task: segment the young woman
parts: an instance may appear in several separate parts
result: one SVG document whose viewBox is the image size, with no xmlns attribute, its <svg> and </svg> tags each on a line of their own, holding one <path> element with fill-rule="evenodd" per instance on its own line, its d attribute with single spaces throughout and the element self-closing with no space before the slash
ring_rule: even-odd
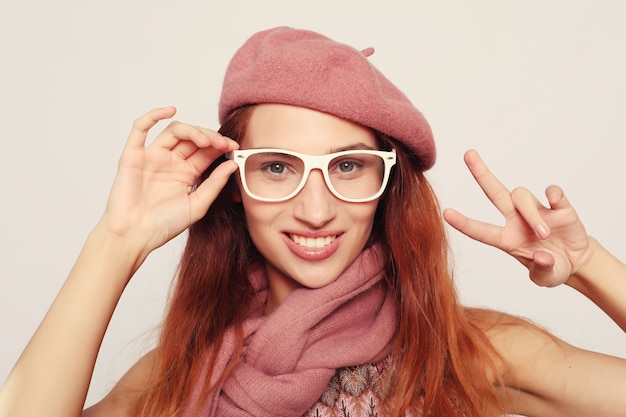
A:
<svg viewBox="0 0 626 417">
<path fill-rule="evenodd" d="M 456 298 L 448 264 L 445 233 L 437 201 L 423 173 L 435 160 L 432 134 L 419 110 L 366 60 L 371 50 L 360 52 L 312 32 L 280 27 L 253 35 L 235 55 L 226 74 L 220 105 L 221 133 L 173 121 L 149 146 L 145 146 L 147 133 L 158 121 L 174 117 L 175 108 L 154 109 L 136 121 L 120 160 L 119 169 L 104 215 L 90 235 L 63 288 L 7 380 L 0 396 L 0 416 L 223 416 L 378 415 L 493 416 L 510 413 L 542 416 L 624 415 L 626 361 L 576 349 L 524 321 L 498 313 L 464 309 Z M 595 279 L 582 272 L 597 264 L 598 252 L 565 199 L 554 203 L 547 216 L 519 192 L 509 193 L 471 152 L 467 161 L 478 182 L 509 221 L 503 230 L 474 221 L 450 210 L 445 214 L 450 223 L 468 235 L 509 252 L 528 265 L 535 280 L 555 274 L 561 282 L 569 278 L 618 320 L 623 314 L 602 291 L 590 288 Z M 124 287 L 149 253 L 189 227 L 188 240 L 158 346 L 136 364 L 101 402 L 82 412 L 94 364 L 106 327 Z"/>
</svg>

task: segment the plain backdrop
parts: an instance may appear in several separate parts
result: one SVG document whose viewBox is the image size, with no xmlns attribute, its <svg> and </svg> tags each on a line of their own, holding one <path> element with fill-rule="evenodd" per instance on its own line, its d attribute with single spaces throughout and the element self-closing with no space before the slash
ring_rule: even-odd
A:
<svg viewBox="0 0 626 417">
<path fill-rule="evenodd" d="M 438 162 L 429 174 L 444 207 L 454 207 L 471 216 L 501 224 L 501 217 L 484 197 L 463 165 L 463 151 L 476 147 L 493 170 L 509 188 L 524 185 L 540 196 L 550 183 L 562 185 L 591 233 L 621 259 L 626 259 L 623 239 L 626 198 L 624 194 L 626 118 L 626 7 L 623 1 L 538 0 L 410 1 L 325 0 L 307 1 L 162 1 L 0 0 L 0 383 L 5 379 L 66 277 L 86 237 L 99 218 L 115 174 L 117 160 L 133 120 L 154 106 L 177 105 L 177 120 L 217 129 L 216 110 L 223 73 L 232 54 L 253 32 L 280 25 L 312 29 L 361 49 L 375 47 L 371 60 L 406 93 L 431 122 L 438 144 Z M 451 230 L 457 285 L 465 304 L 498 309 L 530 318 L 574 345 L 621 356 L 626 355 L 626 335 L 597 308 L 569 287 L 547 289 L 534 286 L 521 265 L 500 251 L 481 245 Z M 183 235 L 151 255 L 129 285 L 110 324 L 96 368 L 88 403 L 98 400 L 143 352 L 151 348 L 184 241 Z"/>
</svg>

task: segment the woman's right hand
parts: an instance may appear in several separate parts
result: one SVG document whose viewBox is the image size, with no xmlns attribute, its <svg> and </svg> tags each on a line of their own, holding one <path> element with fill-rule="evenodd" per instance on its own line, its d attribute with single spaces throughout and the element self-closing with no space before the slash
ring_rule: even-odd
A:
<svg viewBox="0 0 626 417">
<path fill-rule="evenodd" d="M 146 147 L 147 132 L 158 122 L 172 117 L 176 111 L 173 107 L 151 110 L 135 122 L 120 159 L 118 172 L 102 219 L 88 237 L 80 255 L 45 317 L 0 390 L 0 417 L 45 415 L 51 417 L 80 416 L 91 379 L 94 365 L 107 327 L 120 297 L 131 276 L 150 252 L 180 233 L 204 215 L 237 166 L 231 161 L 226 161 L 218 166 L 198 188 L 194 189 L 197 180 L 207 167 L 221 155 L 238 147 L 237 143 L 213 131 L 173 121 Z"/>
<path fill-rule="evenodd" d="M 104 214 L 98 227 L 128 239 L 143 252 L 144 256 L 179 234 L 204 215 L 231 175 L 236 169 L 236 165 L 230 161 L 225 161 L 212 172 L 208 179 L 194 190 L 197 179 L 217 157 L 239 147 L 236 142 L 211 130 L 178 122 L 171 122 L 150 145 L 146 145 L 148 133 L 159 121 L 173 117 L 176 112 L 174 107 L 153 109 L 135 121 L 120 159 L 117 173 Z"/>
</svg>

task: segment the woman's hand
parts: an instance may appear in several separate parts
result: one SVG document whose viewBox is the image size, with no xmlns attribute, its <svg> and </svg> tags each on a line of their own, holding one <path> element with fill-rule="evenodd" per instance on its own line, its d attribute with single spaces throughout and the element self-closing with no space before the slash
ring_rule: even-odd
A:
<svg viewBox="0 0 626 417">
<path fill-rule="evenodd" d="M 75 264 L 45 317 L 0 390 L 0 416 L 35 416 L 44 415 L 52 417 L 80 416 L 92 375 L 94 365 L 107 327 L 126 284 L 150 251 L 168 241 L 204 215 L 237 166 L 231 161 L 226 161 L 217 167 L 203 183 L 194 190 L 197 179 L 217 157 L 238 147 L 237 143 L 210 130 L 176 122 L 171 123 L 149 146 L 145 145 L 148 132 L 158 121 L 173 117 L 176 109 L 169 107 L 150 111 L 135 122 L 119 162 L 119 169 L 102 219 L 89 236 Z"/>
<path fill-rule="evenodd" d="M 170 123 L 150 145 L 146 146 L 147 133 L 158 121 L 173 117 L 177 109 L 171 107 L 152 110 L 135 121 L 120 159 L 118 171 L 103 217 L 99 225 L 120 236 L 130 239 L 147 253 L 160 246 L 179 234 L 204 215 L 230 176 L 236 169 L 236 165 L 230 161 L 225 161 L 195 190 L 196 180 L 217 157 L 238 147 L 237 143 L 211 130 L 177 122 Z"/>
<path fill-rule="evenodd" d="M 593 249 L 584 227 L 575 211 L 559 187 L 554 185 L 547 188 L 545 193 L 550 207 L 543 206 L 532 193 L 523 188 L 517 188 L 511 192 L 491 173 L 476 151 L 471 150 L 465 153 L 465 162 L 473 176 L 488 198 L 506 219 L 503 227 L 468 218 L 455 210 L 450 209 L 444 210 L 444 218 L 453 227 L 469 237 L 478 241 L 501 249 L 517 259 L 529 269 L 530 277 L 537 285 L 552 287 L 564 283 L 573 274 L 579 271 L 592 257 Z"/>
</svg>

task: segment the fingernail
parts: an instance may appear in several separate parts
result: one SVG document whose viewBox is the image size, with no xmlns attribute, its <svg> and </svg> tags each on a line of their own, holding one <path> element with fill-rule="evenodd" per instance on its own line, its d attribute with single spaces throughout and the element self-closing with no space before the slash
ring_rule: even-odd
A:
<svg viewBox="0 0 626 417">
<path fill-rule="evenodd" d="M 539 237 L 542 239 L 544 239 L 548 237 L 550 232 L 549 228 L 546 226 L 542 224 L 540 224 L 536 226 L 535 231 L 538 237 Z"/>
</svg>

